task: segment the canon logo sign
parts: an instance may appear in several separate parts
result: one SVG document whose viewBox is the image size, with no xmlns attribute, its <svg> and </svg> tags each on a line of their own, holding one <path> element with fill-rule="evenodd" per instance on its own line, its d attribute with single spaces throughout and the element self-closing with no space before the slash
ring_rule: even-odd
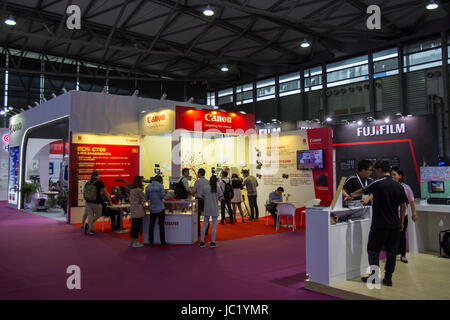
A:
<svg viewBox="0 0 450 320">
<path fill-rule="evenodd" d="M 232 118 L 230 117 L 214 115 L 208 113 L 206 114 L 205 115 L 205 120 L 209 122 L 213 122 L 228 123 L 232 124 Z"/>
<path fill-rule="evenodd" d="M 366 127 L 358 127 L 357 130 L 357 135 L 358 137 L 362 136 L 366 137 L 373 136 L 386 135 L 401 134 L 405 134 L 406 132 L 406 128 L 405 123 L 401 123 L 399 124 L 391 124 L 381 125 Z"/>
<path fill-rule="evenodd" d="M 164 114 L 160 115 L 150 115 L 147 117 L 147 121 L 149 124 L 152 123 L 166 120 L 166 115 Z"/>
</svg>

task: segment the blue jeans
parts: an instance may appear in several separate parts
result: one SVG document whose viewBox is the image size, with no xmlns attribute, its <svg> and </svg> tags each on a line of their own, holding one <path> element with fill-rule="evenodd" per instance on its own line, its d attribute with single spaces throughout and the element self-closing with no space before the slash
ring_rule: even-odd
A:
<svg viewBox="0 0 450 320">
<path fill-rule="evenodd" d="M 201 242 L 205 242 L 204 241 L 206 230 L 209 226 L 209 224 L 210 216 L 204 216 L 204 220 L 201 232 Z M 211 242 L 214 243 L 215 241 L 217 225 L 218 221 L 218 217 L 216 216 L 212 216 L 212 229 Z"/>
</svg>

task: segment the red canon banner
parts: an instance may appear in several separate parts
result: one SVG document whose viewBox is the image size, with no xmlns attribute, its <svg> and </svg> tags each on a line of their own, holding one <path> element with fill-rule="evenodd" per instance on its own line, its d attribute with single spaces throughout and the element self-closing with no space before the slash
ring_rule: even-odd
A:
<svg viewBox="0 0 450 320">
<path fill-rule="evenodd" d="M 117 145 L 78 144 L 77 144 L 72 144 L 70 156 L 71 158 L 70 166 L 71 174 L 71 193 L 72 191 L 71 203 L 71 207 L 84 206 L 83 191 L 84 184 L 90 179 L 93 170 L 99 171 L 100 178 L 105 184 L 107 191 L 111 192 L 112 187 L 124 185 L 126 183 L 131 183 L 134 177 L 139 175 L 139 146 Z M 124 180 L 126 182 L 117 182 L 116 179 Z"/>
<path fill-rule="evenodd" d="M 332 142 L 332 130 L 329 126 L 324 128 L 320 128 L 307 130 L 308 144 L 310 150 L 323 150 L 324 170 L 314 170 L 313 175 L 316 198 L 322 199 L 321 205 L 330 205 L 333 198 L 334 189 L 333 182 L 333 165 Z"/>
<path fill-rule="evenodd" d="M 240 134 L 247 133 L 248 130 L 255 129 L 255 118 L 253 114 L 246 114 L 230 112 L 224 112 L 212 110 L 200 110 L 188 107 L 176 106 L 176 129 L 184 129 L 190 131 L 198 131 L 202 132 L 213 131 L 232 134 L 235 133 Z"/>
</svg>

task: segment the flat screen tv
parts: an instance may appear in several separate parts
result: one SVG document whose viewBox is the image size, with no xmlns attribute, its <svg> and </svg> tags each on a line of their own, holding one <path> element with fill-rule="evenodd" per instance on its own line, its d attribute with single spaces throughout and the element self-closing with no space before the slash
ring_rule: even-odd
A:
<svg viewBox="0 0 450 320">
<path fill-rule="evenodd" d="M 431 181 L 429 182 L 428 183 L 428 188 L 429 193 L 444 193 L 445 191 L 444 181 Z"/>
<path fill-rule="evenodd" d="M 302 151 L 297 151 L 297 169 L 300 170 L 323 170 L 324 166 L 323 155 L 323 150 L 300 150 Z"/>
</svg>

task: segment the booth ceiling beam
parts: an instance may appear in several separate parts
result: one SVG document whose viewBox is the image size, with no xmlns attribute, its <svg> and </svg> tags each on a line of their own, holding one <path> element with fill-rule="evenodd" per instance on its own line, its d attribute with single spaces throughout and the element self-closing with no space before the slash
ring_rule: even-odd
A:
<svg viewBox="0 0 450 320">
<path fill-rule="evenodd" d="M 107 69 L 122 68 L 139 76 L 164 77 L 181 81 L 195 80 L 208 82 L 213 87 L 223 87 L 232 83 L 243 83 L 267 76 L 293 71 L 316 64 L 323 64 L 342 56 L 364 54 L 370 49 L 376 50 L 432 32 L 440 33 L 450 10 L 450 0 L 439 0 L 440 9 L 430 12 L 425 9 L 426 0 L 381 0 L 376 3 L 382 8 L 383 30 L 369 30 L 365 27 L 366 11 L 369 2 L 362 0 L 275 0 L 257 1 L 235 0 L 199 0 L 195 1 L 177 0 L 84 0 L 82 8 L 81 30 L 66 30 L 65 25 L 66 13 L 64 8 L 77 2 L 73 0 L 2 0 L 0 6 L 2 20 L 8 14 L 13 14 L 19 22 L 13 29 L 0 23 L 0 38 L 5 47 L 68 58 L 88 63 L 104 65 Z M 208 3 L 217 13 L 211 17 L 206 17 L 202 12 Z M 306 38 L 312 43 L 311 49 L 299 49 L 299 41 Z M 231 67 L 229 72 L 220 72 L 220 67 L 223 63 Z M 20 66 L 15 69 L 27 69 Z"/>
</svg>

